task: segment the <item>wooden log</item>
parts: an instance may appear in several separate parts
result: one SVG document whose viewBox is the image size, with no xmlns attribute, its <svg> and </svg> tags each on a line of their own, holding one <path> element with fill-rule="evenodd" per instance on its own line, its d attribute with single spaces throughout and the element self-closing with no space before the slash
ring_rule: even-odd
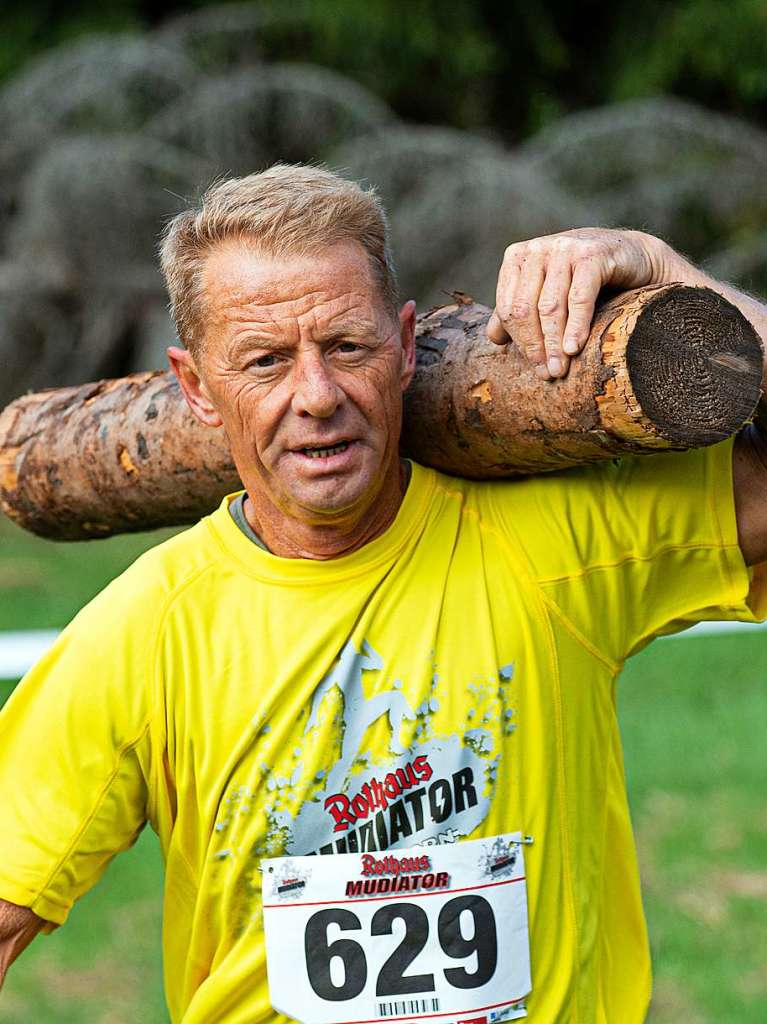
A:
<svg viewBox="0 0 767 1024">
<path fill-rule="evenodd" d="M 410 456 L 446 472 L 478 479 L 538 473 L 625 454 L 706 446 L 730 436 L 753 415 L 761 394 L 763 352 L 758 334 L 738 309 L 710 289 L 665 285 L 625 292 L 598 308 L 584 352 L 573 362 L 567 378 L 553 382 L 540 380 L 515 345 L 506 346 L 501 353 L 483 338 L 487 311 L 473 305 L 451 313 L 442 309 L 420 320 L 418 358 L 421 365 L 408 393 L 402 444 Z M 431 316 L 436 320 L 432 339 L 430 335 Z"/>
<path fill-rule="evenodd" d="M 416 376 L 406 396 L 403 453 L 448 473 L 475 478 L 505 477 L 549 471 L 625 454 L 703 446 L 728 437 L 752 417 L 761 394 L 762 348 L 755 330 L 735 307 L 709 289 L 670 285 L 627 292 L 602 305 L 596 316 L 587 346 L 564 380 L 541 381 L 514 345 L 495 347 L 483 334 L 489 311 L 456 292 L 457 302 L 419 317 Z M 241 487 L 223 432 L 204 427 L 191 415 L 171 373 L 155 372 L 23 396 L 0 414 L 0 502 L 4 511 L 21 526 L 50 539 L 73 540 L 193 522 L 216 507 L 223 495 Z"/>
</svg>

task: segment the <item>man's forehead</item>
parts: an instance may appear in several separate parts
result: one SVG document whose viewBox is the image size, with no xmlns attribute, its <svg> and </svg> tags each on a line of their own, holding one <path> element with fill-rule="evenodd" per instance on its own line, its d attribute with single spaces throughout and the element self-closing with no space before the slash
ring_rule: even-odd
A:
<svg viewBox="0 0 767 1024">
<path fill-rule="evenodd" d="M 332 245 L 323 254 L 278 258 L 263 254 L 242 243 L 221 245 L 211 252 L 206 261 L 203 276 L 203 284 L 209 311 L 234 312 L 239 308 L 252 311 L 260 307 L 272 309 L 277 314 L 281 307 L 290 307 L 291 315 L 298 315 L 320 304 L 335 304 L 347 298 L 355 305 L 373 303 L 377 294 L 366 252 L 359 243 L 345 242 Z"/>
</svg>

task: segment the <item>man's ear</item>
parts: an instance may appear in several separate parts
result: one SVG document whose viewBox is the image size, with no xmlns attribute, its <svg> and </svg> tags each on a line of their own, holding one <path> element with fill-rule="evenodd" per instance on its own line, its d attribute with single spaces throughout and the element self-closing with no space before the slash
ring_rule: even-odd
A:
<svg viewBox="0 0 767 1024">
<path fill-rule="evenodd" d="M 401 383 L 403 392 L 410 383 L 415 371 L 415 354 L 416 350 L 415 339 L 416 313 L 416 304 L 414 300 L 410 300 L 404 304 L 399 313 L 400 334 L 402 346 L 402 364 Z"/>
<path fill-rule="evenodd" d="M 194 415 L 204 424 L 213 428 L 222 426 L 222 419 L 213 403 L 197 369 L 192 353 L 188 349 L 172 346 L 167 349 L 170 366 L 178 380 L 186 401 Z"/>
</svg>

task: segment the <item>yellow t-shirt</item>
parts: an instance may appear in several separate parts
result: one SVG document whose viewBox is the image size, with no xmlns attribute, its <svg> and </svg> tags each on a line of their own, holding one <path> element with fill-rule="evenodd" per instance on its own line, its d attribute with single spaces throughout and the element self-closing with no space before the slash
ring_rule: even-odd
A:
<svg viewBox="0 0 767 1024">
<path fill-rule="evenodd" d="M 732 495 L 731 441 L 706 451 L 637 458 L 522 481 L 479 483 L 446 477 L 417 465 L 396 521 L 381 537 L 351 555 L 327 562 L 280 558 L 258 548 L 239 531 L 224 502 L 210 517 L 144 555 L 82 611 L 14 693 L 0 717 L 0 897 L 29 907 L 50 922 L 63 923 L 74 901 L 96 882 L 114 853 L 131 845 L 147 819 L 159 836 L 166 864 L 164 948 L 166 992 L 173 1022 L 247 1024 L 278 1019 L 269 1004 L 263 941 L 259 862 L 263 856 L 386 849 L 520 831 L 534 838 L 526 853 L 533 989 L 527 1007 L 533 1024 L 631 1024 L 643 1021 L 650 992 L 650 966 L 615 714 L 615 680 L 625 657 L 659 633 L 705 618 L 753 619 L 767 613 L 762 576 L 746 571 L 737 543 Z"/>
</svg>

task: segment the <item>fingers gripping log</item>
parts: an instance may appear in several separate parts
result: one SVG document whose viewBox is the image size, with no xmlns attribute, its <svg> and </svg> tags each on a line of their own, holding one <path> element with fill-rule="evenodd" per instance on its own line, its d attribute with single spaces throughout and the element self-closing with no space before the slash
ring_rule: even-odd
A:
<svg viewBox="0 0 767 1024">
<path fill-rule="evenodd" d="M 417 331 L 417 373 L 406 395 L 402 446 L 404 454 L 448 473 L 475 478 L 507 477 L 555 470 L 625 454 L 704 446 L 728 437 L 752 417 L 761 396 L 762 348 L 755 330 L 735 307 L 709 289 L 667 285 L 624 293 L 602 306 L 596 315 L 587 346 L 563 380 L 541 382 L 514 345 L 499 348 L 484 337 L 489 309 L 463 300 L 421 316 Z M 192 522 L 216 507 L 223 495 L 241 487 L 223 432 L 202 426 L 189 411 L 172 374 L 157 372 L 23 396 L 0 413 L 0 501 L 5 512 L 23 527 L 53 539 L 79 539 Z"/>
</svg>

